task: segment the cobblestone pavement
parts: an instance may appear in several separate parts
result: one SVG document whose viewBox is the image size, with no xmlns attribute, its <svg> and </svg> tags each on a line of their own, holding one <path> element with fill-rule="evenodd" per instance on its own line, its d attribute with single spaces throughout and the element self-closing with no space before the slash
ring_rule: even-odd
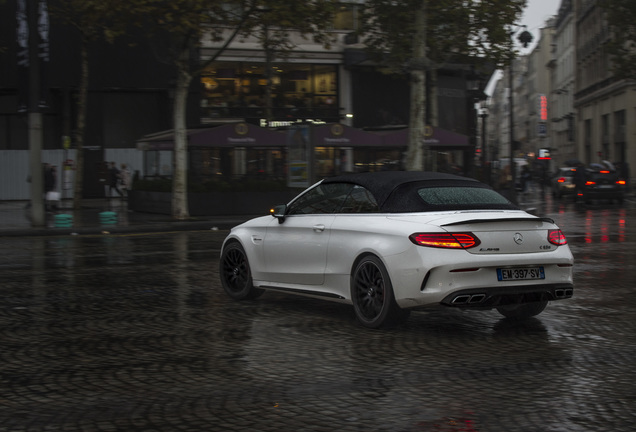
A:
<svg viewBox="0 0 636 432">
<path fill-rule="evenodd" d="M 12 238 L 0 241 L 0 431 L 540 431 L 632 431 L 636 429 L 636 302 L 635 289 L 636 221 L 630 208 L 564 209 L 546 208 L 565 230 L 576 258 L 574 299 L 551 303 L 542 315 L 523 324 L 504 320 L 494 311 L 463 313 L 447 309 L 413 313 L 405 325 L 388 331 L 370 331 L 357 324 L 350 306 L 268 292 L 253 302 L 231 302 L 220 289 L 217 272 L 219 249 L 225 231 L 138 235 Z"/>
</svg>

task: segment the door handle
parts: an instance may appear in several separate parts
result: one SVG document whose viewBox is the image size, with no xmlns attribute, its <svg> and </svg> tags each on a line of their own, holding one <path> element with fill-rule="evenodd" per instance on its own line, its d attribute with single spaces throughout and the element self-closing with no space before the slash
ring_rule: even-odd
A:
<svg viewBox="0 0 636 432">
<path fill-rule="evenodd" d="M 325 225 L 321 224 L 318 224 L 313 226 L 313 230 L 316 232 L 323 232 L 325 229 Z"/>
</svg>

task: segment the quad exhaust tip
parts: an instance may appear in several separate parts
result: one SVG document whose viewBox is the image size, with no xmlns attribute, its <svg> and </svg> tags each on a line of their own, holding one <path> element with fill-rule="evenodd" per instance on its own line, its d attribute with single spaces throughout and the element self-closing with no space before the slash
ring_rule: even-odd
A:
<svg viewBox="0 0 636 432">
<path fill-rule="evenodd" d="M 559 299 L 565 298 L 569 298 L 573 296 L 573 289 L 558 289 L 554 291 L 555 297 Z"/>
<path fill-rule="evenodd" d="M 488 296 L 484 293 L 480 293 L 476 294 L 463 294 L 455 296 L 449 304 L 457 306 L 468 305 L 475 305 L 483 303 L 487 300 Z M 547 299 L 551 299 L 553 300 L 571 298 L 573 295 L 573 288 L 564 288 L 562 289 L 554 289 L 553 294 L 547 293 L 549 292 L 544 293 L 547 297 Z"/>
<path fill-rule="evenodd" d="M 450 303 L 456 305 L 469 304 L 477 304 L 483 302 L 486 298 L 486 294 L 481 294 L 465 295 L 460 295 L 454 298 Z"/>
</svg>

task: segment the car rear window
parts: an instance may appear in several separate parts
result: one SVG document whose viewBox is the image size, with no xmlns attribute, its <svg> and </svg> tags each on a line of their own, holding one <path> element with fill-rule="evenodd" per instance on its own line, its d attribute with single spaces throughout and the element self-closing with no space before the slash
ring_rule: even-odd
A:
<svg viewBox="0 0 636 432">
<path fill-rule="evenodd" d="M 433 187 L 429 188 L 422 188 L 417 191 L 420 197 L 426 204 L 434 206 L 447 206 L 468 205 L 472 206 L 479 205 L 506 205 L 510 202 L 501 195 L 494 191 L 489 189 L 470 187 Z"/>
<path fill-rule="evenodd" d="M 402 185 L 394 190 L 382 206 L 382 211 L 399 213 L 447 210 L 503 209 L 508 210 L 519 209 L 506 198 L 486 185 L 478 182 L 458 181 L 437 181 L 435 182 L 416 182 Z"/>
</svg>

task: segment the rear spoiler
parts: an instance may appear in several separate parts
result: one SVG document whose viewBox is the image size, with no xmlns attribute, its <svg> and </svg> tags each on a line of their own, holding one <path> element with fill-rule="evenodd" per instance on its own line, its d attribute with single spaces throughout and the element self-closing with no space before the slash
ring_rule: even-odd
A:
<svg viewBox="0 0 636 432">
<path fill-rule="evenodd" d="M 553 224 L 555 223 L 553 219 L 545 217 L 518 217 L 514 218 L 506 218 L 484 219 L 474 219 L 444 224 L 440 226 L 449 226 L 467 224 L 498 222 L 539 222 L 539 221 Z"/>
</svg>

